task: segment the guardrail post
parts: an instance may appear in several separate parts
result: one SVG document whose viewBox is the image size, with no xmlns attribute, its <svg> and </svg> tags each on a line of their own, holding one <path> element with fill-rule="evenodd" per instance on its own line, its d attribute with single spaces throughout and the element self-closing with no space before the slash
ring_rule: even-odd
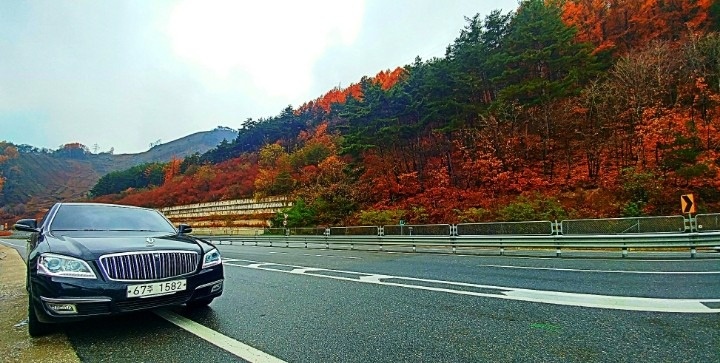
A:
<svg viewBox="0 0 720 363">
<path fill-rule="evenodd" d="M 504 256 L 505 250 L 505 248 L 502 242 L 500 242 L 500 256 Z"/>
<path fill-rule="evenodd" d="M 625 246 L 623 246 L 622 249 L 622 258 L 626 258 L 628 254 L 628 248 Z"/>
<path fill-rule="evenodd" d="M 696 256 L 696 248 L 694 244 L 691 244 L 691 258 L 695 258 Z"/>
<path fill-rule="evenodd" d="M 556 248 L 556 257 L 561 257 L 561 249 L 560 245 L 557 245 Z"/>
<path fill-rule="evenodd" d="M 551 222 L 551 234 L 554 235 L 561 235 L 562 233 L 562 228 L 560 223 L 556 220 L 553 222 Z"/>
</svg>

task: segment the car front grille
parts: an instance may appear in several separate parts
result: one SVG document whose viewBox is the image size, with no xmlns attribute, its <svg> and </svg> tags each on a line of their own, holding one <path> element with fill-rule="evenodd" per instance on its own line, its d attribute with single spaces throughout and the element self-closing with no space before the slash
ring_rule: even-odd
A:
<svg viewBox="0 0 720 363">
<path fill-rule="evenodd" d="M 78 315 L 96 315 L 109 314 L 111 311 L 110 306 L 110 302 L 94 302 L 92 303 L 78 303 L 76 304 Z"/>
<path fill-rule="evenodd" d="M 136 252 L 106 255 L 100 257 L 100 263 L 107 277 L 112 280 L 121 281 L 142 281 L 155 280 L 175 277 L 185 275 L 194 272 L 198 268 L 199 256 L 197 253 L 189 251 L 154 251 L 152 252 Z"/>
</svg>

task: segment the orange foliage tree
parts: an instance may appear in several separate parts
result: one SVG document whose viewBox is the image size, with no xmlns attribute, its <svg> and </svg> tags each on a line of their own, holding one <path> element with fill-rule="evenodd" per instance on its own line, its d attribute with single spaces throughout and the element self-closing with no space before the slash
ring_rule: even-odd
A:
<svg viewBox="0 0 720 363">
<path fill-rule="evenodd" d="M 170 181 L 176 176 L 178 175 L 180 170 L 180 166 L 182 162 L 179 158 L 173 156 L 170 162 L 167 163 L 164 168 L 164 183 L 168 183 Z"/>
<path fill-rule="evenodd" d="M 596 47 L 596 52 L 611 50 L 616 54 L 622 54 L 632 49 L 646 44 L 650 41 L 659 39 L 674 40 L 694 32 L 705 31 L 710 25 L 708 16 L 713 0 L 674 0 L 670 1 L 656 0 L 569 0 L 564 2 L 563 9 L 563 17 L 565 21 L 578 29 L 577 37 L 580 41 L 593 43 Z"/>
</svg>

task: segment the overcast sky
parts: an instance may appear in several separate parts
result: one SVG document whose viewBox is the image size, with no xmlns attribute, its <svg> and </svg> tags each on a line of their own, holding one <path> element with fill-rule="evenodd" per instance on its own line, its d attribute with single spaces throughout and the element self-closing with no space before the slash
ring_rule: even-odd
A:
<svg viewBox="0 0 720 363">
<path fill-rule="evenodd" d="M 463 19 L 478 13 L 484 16 L 494 9 L 515 10 L 518 0 L 338 0 L 316 1 L 266 0 L 249 1 L 235 0 L 136 0 L 132 1 L 68 0 L 2 0 L 0 7 L 0 140 L 54 149 L 66 143 L 78 142 L 105 152 L 112 147 L 116 153 L 135 153 L 147 150 L 150 143 L 159 140 L 166 142 L 200 131 L 208 131 L 220 125 L 238 129 L 244 120 L 275 116 L 288 105 L 295 107 L 320 96 L 334 87 L 343 87 L 384 70 L 412 63 L 416 56 L 426 59 L 443 56 L 446 46 L 454 40 L 467 22 Z"/>
</svg>

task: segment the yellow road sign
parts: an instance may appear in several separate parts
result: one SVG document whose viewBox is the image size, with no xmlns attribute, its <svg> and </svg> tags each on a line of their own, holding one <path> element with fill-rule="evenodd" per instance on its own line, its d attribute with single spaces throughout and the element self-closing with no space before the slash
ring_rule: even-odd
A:
<svg viewBox="0 0 720 363">
<path fill-rule="evenodd" d="M 694 198 L 693 194 L 687 194 L 681 196 L 681 209 L 683 214 L 689 213 L 691 214 L 696 212 L 696 207 L 694 202 Z"/>
</svg>

